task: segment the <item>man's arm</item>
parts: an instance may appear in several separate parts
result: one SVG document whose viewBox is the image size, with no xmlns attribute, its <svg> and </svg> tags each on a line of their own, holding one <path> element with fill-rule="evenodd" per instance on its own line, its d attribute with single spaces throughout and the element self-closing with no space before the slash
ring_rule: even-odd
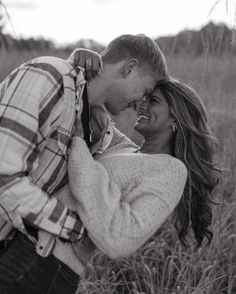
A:
<svg viewBox="0 0 236 294">
<path fill-rule="evenodd" d="M 67 60 L 73 64 L 73 66 L 77 66 L 81 67 L 85 69 L 86 76 L 88 80 L 98 75 L 103 69 L 103 65 L 101 56 L 98 53 L 88 49 L 80 48 L 76 48 L 71 54 Z M 92 106 L 91 109 L 91 123 L 93 131 L 93 140 L 94 138 L 96 143 L 100 138 L 104 136 L 103 131 L 107 131 L 106 128 L 106 124 L 107 120 L 111 120 L 109 115 L 102 107 Z M 124 145 L 135 148 L 139 148 L 136 144 L 130 140 L 130 138 L 121 132 L 112 124 L 112 130 L 108 130 L 112 132 L 112 134 L 109 147 L 120 144 L 123 148 Z"/>
<path fill-rule="evenodd" d="M 51 198 L 33 182 L 30 173 L 35 171 L 38 167 L 41 152 L 45 142 L 55 129 L 60 119 L 61 112 L 63 108 L 63 81 L 58 74 L 54 76 L 53 71 L 48 71 L 47 67 L 41 66 L 41 68 L 29 64 L 22 67 L 9 76 L 0 87 L 1 98 L 0 99 L 0 173 L 0 212 L 3 217 L 13 223 L 14 226 L 23 231 L 25 222 L 66 239 L 73 241 L 79 239 L 82 225 L 78 217 L 74 212 L 70 211 L 60 202 L 56 199 Z M 48 162 L 49 169 L 51 162 Z M 60 156 L 64 154 L 56 154 Z"/>
</svg>

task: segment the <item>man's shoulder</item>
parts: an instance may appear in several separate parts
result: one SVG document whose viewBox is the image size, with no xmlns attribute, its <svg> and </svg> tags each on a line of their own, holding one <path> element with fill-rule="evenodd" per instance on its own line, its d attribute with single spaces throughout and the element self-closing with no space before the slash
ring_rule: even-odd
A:
<svg viewBox="0 0 236 294">
<path fill-rule="evenodd" d="M 65 60 L 61 58 L 52 56 L 41 56 L 36 58 L 35 58 L 25 63 L 26 66 L 40 70 L 49 74 L 50 74 L 55 77 L 55 79 L 59 80 L 61 76 L 68 75 L 76 76 L 76 73 L 73 67 L 68 60 Z"/>
</svg>

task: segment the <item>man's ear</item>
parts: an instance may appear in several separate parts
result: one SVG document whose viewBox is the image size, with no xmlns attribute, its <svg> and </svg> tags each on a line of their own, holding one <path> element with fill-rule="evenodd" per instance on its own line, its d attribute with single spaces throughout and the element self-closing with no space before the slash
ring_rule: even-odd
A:
<svg viewBox="0 0 236 294">
<path fill-rule="evenodd" d="M 137 69 L 139 65 L 139 61 L 136 59 L 131 59 L 127 61 L 126 60 L 124 64 L 123 63 L 122 72 L 122 76 L 125 78 L 127 78 L 133 71 Z"/>
</svg>

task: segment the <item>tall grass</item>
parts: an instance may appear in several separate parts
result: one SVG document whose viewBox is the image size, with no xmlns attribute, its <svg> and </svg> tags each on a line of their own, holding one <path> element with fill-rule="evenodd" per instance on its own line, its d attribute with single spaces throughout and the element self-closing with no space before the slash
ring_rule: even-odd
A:
<svg viewBox="0 0 236 294">
<path fill-rule="evenodd" d="M 173 227 L 168 220 L 148 242 L 133 255 L 126 259 L 112 260 L 99 252 L 94 255 L 89 263 L 87 270 L 82 279 L 77 293 L 96 293 L 107 294 L 118 293 L 175 294 L 236 294 L 236 150 L 236 61 L 233 57 L 225 56 L 221 58 L 215 58 L 211 56 L 195 58 L 179 57 L 167 58 L 169 69 L 172 75 L 193 86 L 201 95 L 208 109 L 211 125 L 220 143 L 218 158 L 219 163 L 225 170 L 223 181 L 217 188 L 215 192 L 215 199 L 220 203 L 215 208 L 212 229 L 214 233 L 213 241 L 209 247 L 204 246 L 196 251 L 193 245 L 186 249 L 180 245 Z M 56 51 L 42 52 L 18 52 L 13 50 L 8 53 L 4 51 L 0 52 L 0 80 L 14 68 L 26 60 L 39 55 L 55 55 L 65 58 L 65 53 Z M 117 126 L 139 144 L 141 143 L 141 138 L 131 127 L 136 119 L 136 114 L 129 109 L 115 119 Z"/>
</svg>

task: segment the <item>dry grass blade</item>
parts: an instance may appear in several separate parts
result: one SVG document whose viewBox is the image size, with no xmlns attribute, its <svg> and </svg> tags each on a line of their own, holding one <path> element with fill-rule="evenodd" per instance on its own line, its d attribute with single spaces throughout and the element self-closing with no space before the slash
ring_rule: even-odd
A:
<svg viewBox="0 0 236 294">
<path fill-rule="evenodd" d="M 16 37 L 17 35 L 17 34 L 13 25 L 10 14 L 9 14 L 6 6 L 3 2 L 3 1 L 0 0 L 0 5 L 3 9 L 7 17 L 13 32 Z"/>
<path fill-rule="evenodd" d="M 217 6 L 220 1 L 221 0 L 216 0 L 214 4 L 210 10 L 209 11 L 207 15 L 209 17 L 214 10 L 216 6 Z"/>
</svg>

